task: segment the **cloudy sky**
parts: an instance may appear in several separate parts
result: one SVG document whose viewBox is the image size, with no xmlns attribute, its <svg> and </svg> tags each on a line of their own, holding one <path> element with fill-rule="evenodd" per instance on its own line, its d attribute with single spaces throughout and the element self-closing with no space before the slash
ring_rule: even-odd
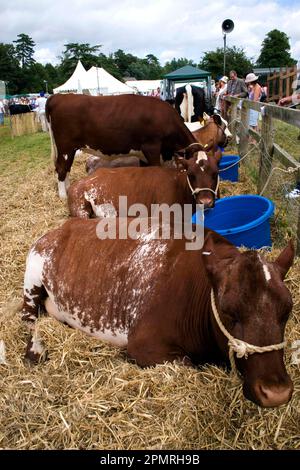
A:
<svg viewBox="0 0 300 470">
<path fill-rule="evenodd" d="M 223 46 L 221 26 L 224 19 L 229 18 L 235 22 L 234 31 L 227 35 L 227 45 L 243 47 L 249 57 L 258 58 L 261 44 L 267 32 L 275 28 L 286 33 L 290 39 L 292 56 L 300 60 L 300 0 L 253 0 L 249 2 L 238 0 L 87 0 L 0 0 L 0 15 L 1 19 L 0 42 L 12 42 L 19 33 L 25 33 L 32 37 L 36 44 L 36 60 L 43 63 L 50 62 L 54 64 L 64 48 L 64 44 L 71 42 L 88 43 L 92 45 L 102 44 L 102 51 L 106 54 L 121 49 L 141 57 L 149 53 L 156 55 L 163 64 L 174 57 L 186 57 L 198 62 L 204 52 Z"/>
</svg>

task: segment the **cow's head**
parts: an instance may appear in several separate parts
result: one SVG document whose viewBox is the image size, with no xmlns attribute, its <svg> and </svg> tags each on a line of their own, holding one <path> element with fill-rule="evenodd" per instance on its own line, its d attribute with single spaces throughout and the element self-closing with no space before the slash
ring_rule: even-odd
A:
<svg viewBox="0 0 300 470">
<path fill-rule="evenodd" d="M 223 118 L 222 118 L 220 114 L 214 114 L 211 118 L 212 121 L 217 125 L 219 130 L 217 134 L 217 142 L 220 147 L 225 147 L 232 138 L 232 135 L 228 127 L 228 122 Z"/>
<path fill-rule="evenodd" d="M 232 245 L 224 239 L 213 232 L 209 232 L 205 240 L 202 252 L 203 261 L 214 291 L 216 305 L 221 321 L 229 333 L 234 337 L 256 346 L 263 346 L 276 345 L 283 342 L 285 328 L 292 306 L 292 296 L 283 281 L 286 274 L 293 262 L 294 250 L 291 241 L 274 262 L 267 262 L 260 253 L 253 251 L 248 251 L 241 253 Z M 263 407 L 275 407 L 286 403 L 291 399 L 293 388 L 292 382 L 286 371 L 283 359 L 283 349 L 251 354 L 246 358 L 235 359 L 235 363 L 243 378 L 243 389 L 245 397 Z M 212 317 L 213 334 L 221 351 L 228 357 L 228 340 L 221 331 L 214 317 Z"/>
<path fill-rule="evenodd" d="M 175 155 L 177 166 L 185 169 L 187 177 L 187 183 L 189 186 L 191 191 L 194 195 L 197 204 L 203 204 L 205 208 L 209 208 L 214 207 L 216 195 L 218 190 L 218 184 L 219 180 L 218 171 L 218 158 L 214 156 L 209 157 L 205 151 L 205 147 L 198 143 L 195 143 L 182 150 L 177 152 Z"/>
</svg>

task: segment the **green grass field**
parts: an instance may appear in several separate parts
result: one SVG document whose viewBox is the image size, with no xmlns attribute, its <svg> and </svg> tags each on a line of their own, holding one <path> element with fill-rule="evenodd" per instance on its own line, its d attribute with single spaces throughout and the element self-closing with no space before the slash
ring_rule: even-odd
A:
<svg viewBox="0 0 300 470">
<path fill-rule="evenodd" d="M 25 175 L 30 170 L 37 168 L 44 168 L 49 165 L 50 159 L 50 139 L 48 134 L 40 132 L 35 134 L 21 136 L 12 138 L 9 125 L 9 120 L 5 118 L 5 125 L 0 128 L 0 176 L 11 176 L 12 174 Z"/>
</svg>

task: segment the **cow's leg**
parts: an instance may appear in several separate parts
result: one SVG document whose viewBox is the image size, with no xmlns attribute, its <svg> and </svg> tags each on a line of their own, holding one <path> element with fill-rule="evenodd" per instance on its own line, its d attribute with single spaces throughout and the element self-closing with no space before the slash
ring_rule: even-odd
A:
<svg viewBox="0 0 300 470">
<path fill-rule="evenodd" d="M 58 178 L 58 190 L 60 199 L 67 199 L 67 192 L 70 185 L 69 179 L 69 175 L 74 158 L 75 154 L 75 149 L 65 154 L 59 154 L 56 161 L 56 170 Z"/>
<path fill-rule="evenodd" d="M 151 332 L 151 326 L 147 333 L 143 330 L 137 332 L 128 338 L 127 353 L 130 358 L 136 361 L 139 366 L 144 367 L 152 366 L 166 362 L 172 362 L 176 360 L 187 366 L 191 366 L 192 362 L 183 350 L 168 340 L 157 336 L 157 331 L 153 330 L 153 335 Z"/>
<path fill-rule="evenodd" d="M 159 143 L 153 143 L 151 144 L 146 144 L 142 145 L 141 149 L 149 163 L 149 165 L 154 166 L 160 166 L 160 162 L 161 144 Z"/>
<path fill-rule="evenodd" d="M 46 354 L 45 348 L 39 338 L 36 330 L 35 323 L 39 315 L 43 301 L 47 294 L 42 282 L 42 273 L 44 261 L 43 257 L 32 249 L 28 256 L 24 282 L 24 297 L 22 311 L 22 320 L 27 324 L 30 334 L 25 356 L 28 359 L 33 362 L 37 362 L 44 358 Z"/>
</svg>

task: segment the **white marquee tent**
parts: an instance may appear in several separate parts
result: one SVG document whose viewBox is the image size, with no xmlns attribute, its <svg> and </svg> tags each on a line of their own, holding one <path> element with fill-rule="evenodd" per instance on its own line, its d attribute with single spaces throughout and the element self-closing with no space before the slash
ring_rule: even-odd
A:
<svg viewBox="0 0 300 470">
<path fill-rule="evenodd" d="M 105 69 L 96 67 L 91 67 L 86 74 L 86 79 L 85 84 L 83 88 L 89 90 L 92 95 L 97 95 L 98 92 L 104 95 L 125 94 L 133 94 L 134 90 L 129 86 L 122 82 L 118 80 L 107 72 Z"/>
<path fill-rule="evenodd" d="M 77 91 L 82 89 L 82 85 L 86 76 L 87 73 L 82 64 L 80 60 L 79 60 L 75 69 L 71 77 L 62 85 L 54 89 L 54 93 L 73 92 L 77 92 Z"/>
<path fill-rule="evenodd" d="M 157 90 L 157 88 L 161 86 L 161 80 L 128 80 L 125 84 L 135 89 L 139 92 L 145 94 L 149 94 Z"/>
<path fill-rule="evenodd" d="M 82 93 L 87 90 L 91 95 L 96 95 L 100 94 L 105 95 L 130 94 L 136 93 L 134 89 L 118 80 L 102 68 L 92 67 L 87 71 L 84 68 L 80 61 L 78 61 L 76 68 L 71 77 L 62 85 L 54 89 L 54 93 L 62 93 L 71 92 Z"/>
</svg>

